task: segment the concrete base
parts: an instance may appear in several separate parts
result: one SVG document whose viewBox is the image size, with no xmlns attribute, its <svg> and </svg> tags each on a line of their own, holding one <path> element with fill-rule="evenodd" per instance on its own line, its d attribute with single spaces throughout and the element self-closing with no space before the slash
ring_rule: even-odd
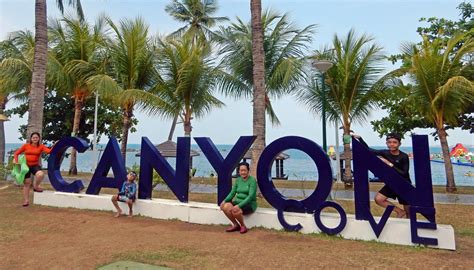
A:
<svg viewBox="0 0 474 270">
<path fill-rule="evenodd" d="M 229 222 L 216 204 L 195 202 L 183 203 L 176 200 L 153 199 L 151 200 L 137 200 L 134 206 L 134 214 L 160 219 L 176 219 L 190 223 L 203 224 L 229 224 Z M 354 215 L 347 215 L 347 224 L 345 228 L 340 234 L 341 238 L 383 242 L 402 245 L 416 245 L 411 242 L 410 221 L 407 219 L 389 218 L 378 239 L 367 221 L 356 220 Z M 58 207 L 69 207 L 83 209 L 115 211 L 111 201 L 111 195 L 93 195 L 45 191 L 41 193 L 34 193 L 34 204 Z M 437 224 L 437 230 L 418 229 L 418 236 L 429 237 L 438 239 L 438 246 L 429 246 L 434 248 L 455 250 L 455 242 L 453 226 Z M 256 212 L 246 217 L 246 223 L 248 227 L 261 227 L 279 230 L 283 229 L 278 220 L 276 209 L 259 208 Z M 285 218 L 290 225 L 300 223 L 303 227 L 301 233 L 321 233 L 315 222 L 313 215 L 298 213 L 285 213 Z M 333 228 L 339 224 L 339 215 L 331 213 L 321 213 L 321 219 L 324 225 Z M 122 210 L 129 209 L 126 205 L 121 203 Z M 377 222 L 381 218 L 375 217 Z"/>
</svg>

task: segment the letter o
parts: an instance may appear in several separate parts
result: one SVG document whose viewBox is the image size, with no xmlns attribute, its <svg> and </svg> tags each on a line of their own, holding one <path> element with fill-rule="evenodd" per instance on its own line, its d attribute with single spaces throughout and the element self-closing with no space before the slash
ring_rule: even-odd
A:
<svg viewBox="0 0 474 270">
<path fill-rule="evenodd" d="M 330 201 L 325 201 L 325 202 L 319 205 L 314 213 L 314 218 L 317 225 L 320 230 L 325 233 L 329 235 L 334 235 L 340 233 L 345 227 L 347 223 L 347 217 L 345 212 L 343 208 L 338 204 L 334 202 Z M 327 207 L 331 207 L 335 209 L 338 213 L 339 214 L 341 219 L 339 224 L 337 227 L 333 228 L 329 228 L 324 225 L 321 220 L 321 214 L 322 210 Z"/>
</svg>

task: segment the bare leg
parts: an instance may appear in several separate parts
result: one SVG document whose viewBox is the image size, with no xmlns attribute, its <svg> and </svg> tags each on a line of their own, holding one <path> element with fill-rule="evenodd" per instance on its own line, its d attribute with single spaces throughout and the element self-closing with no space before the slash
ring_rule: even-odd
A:
<svg viewBox="0 0 474 270">
<path fill-rule="evenodd" d="M 409 218 L 410 216 L 410 206 L 408 205 L 403 205 L 404 210 L 406 213 L 406 218 Z"/>
<path fill-rule="evenodd" d="M 240 229 L 240 233 L 243 234 L 247 232 L 248 230 L 245 224 L 244 223 L 243 212 L 239 207 L 235 207 L 232 209 L 232 213 L 234 217 L 241 225 Z"/>
<path fill-rule="evenodd" d="M 42 181 L 44 178 L 44 173 L 43 171 L 40 171 L 36 172 L 34 179 L 35 180 L 33 186 L 36 190 L 42 190 L 39 186 Z"/>
<path fill-rule="evenodd" d="M 375 200 L 376 204 L 384 208 L 385 208 L 389 205 L 395 206 L 394 207 L 394 211 L 396 212 L 397 216 L 397 218 L 402 218 L 406 216 L 406 212 L 402 209 L 398 207 L 389 201 L 388 201 L 386 196 L 378 192 L 375 197 Z"/>
<path fill-rule="evenodd" d="M 31 178 L 27 178 L 24 180 L 23 193 L 23 206 L 27 206 L 29 203 L 29 195 L 30 189 L 32 182 Z"/>
<path fill-rule="evenodd" d="M 119 207 L 118 202 L 118 195 L 113 195 L 111 200 L 117 211 L 117 214 L 116 212 L 115 217 L 119 217 L 122 213 L 122 209 Z"/>
<path fill-rule="evenodd" d="M 235 219 L 240 223 L 241 227 L 245 227 L 243 215 L 243 213 L 241 209 L 237 210 L 239 211 L 232 211 L 232 214 Z"/>
<path fill-rule="evenodd" d="M 228 203 L 223 202 L 220 207 L 221 209 L 227 217 L 232 223 L 235 226 L 239 226 L 239 225 L 234 217 L 231 212 L 231 210 L 233 206 L 232 204 L 227 202 Z"/>
<path fill-rule="evenodd" d="M 129 209 L 129 213 L 128 217 L 132 217 L 133 215 L 133 211 L 132 209 L 133 205 L 133 201 L 131 200 L 127 200 L 127 202 Z"/>
</svg>

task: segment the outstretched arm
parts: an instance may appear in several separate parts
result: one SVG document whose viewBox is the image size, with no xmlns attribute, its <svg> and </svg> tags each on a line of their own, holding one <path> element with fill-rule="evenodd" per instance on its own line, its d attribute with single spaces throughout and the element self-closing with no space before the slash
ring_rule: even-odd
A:
<svg viewBox="0 0 474 270">
<path fill-rule="evenodd" d="M 361 136 L 356 134 L 352 134 L 351 136 L 358 140 L 361 144 L 365 146 L 369 151 L 377 155 L 381 155 L 383 152 L 383 151 L 376 149 L 370 148 L 366 142 L 365 142 Z"/>
<path fill-rule="evenodd" d="M 50 154 L 50 153 L 52 149 L 53 148 L 48 148 L 47 146 L 43 145 L 42 146 L 42 152 L 47 153 L 45 154 Z"/>
</svg>

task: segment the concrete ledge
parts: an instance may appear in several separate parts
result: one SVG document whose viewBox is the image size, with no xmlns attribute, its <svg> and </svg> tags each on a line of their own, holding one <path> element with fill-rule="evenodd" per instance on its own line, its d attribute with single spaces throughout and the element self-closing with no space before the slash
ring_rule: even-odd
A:
<svg viewBox="0 0 474 270">
<path fill-rule="evenodd" d="M 203 224 L 229 224 L 228 220 L 222 213 L 217 205 L 213 204 L 196 202 L 182 203 L 176 200 L 154 199 L 150 200 L 137 200 L 134 206 L 134 214 L 160 219 L 176 219 L 190 223 Z M 341 238 L 383 242 L 402 245 L 416 245 L 411 242 L 410 221 L 407 219 L 389 218 L 379 238 L 376 237 L 368 221 L 355 220 L 354 215 L 347 215 L 347 224 L 345 228 L 340 234 Z M 111 211 L 115 210 L 111 202 L 111 195 L 94 195 L 45 191 L 41 193 L 34 193 L 34 204 L 58 207 L 69 207 L 73 208 Z M 418 229 L 418 236 L 438 238 L 438 246 L 429 246 L 434 248 L 455 250 L 455 242 L 453 226 L 437 224 L 437 230 Z M 246 217 L 247 227 L 261 227 L 279 230 L 283 229 L 278 220 L 276 209 L 259 208 L 256 212 Z M 317 233 L 321 232 L 315 223 L 313 215 L 298 213 L 285 213 L 285 218 L 289 224 L 300 223 L 303 227 L 300 233 Z M 321 213 L 321 220 L 328 227 L 337 227 L 340 219 L 338 214 L 328 213 Z M 121 203 L 122 210 L 129 209 L 126 205 Z M 375 217 L 377 222 L 381 218 Z"/>
</svg>

